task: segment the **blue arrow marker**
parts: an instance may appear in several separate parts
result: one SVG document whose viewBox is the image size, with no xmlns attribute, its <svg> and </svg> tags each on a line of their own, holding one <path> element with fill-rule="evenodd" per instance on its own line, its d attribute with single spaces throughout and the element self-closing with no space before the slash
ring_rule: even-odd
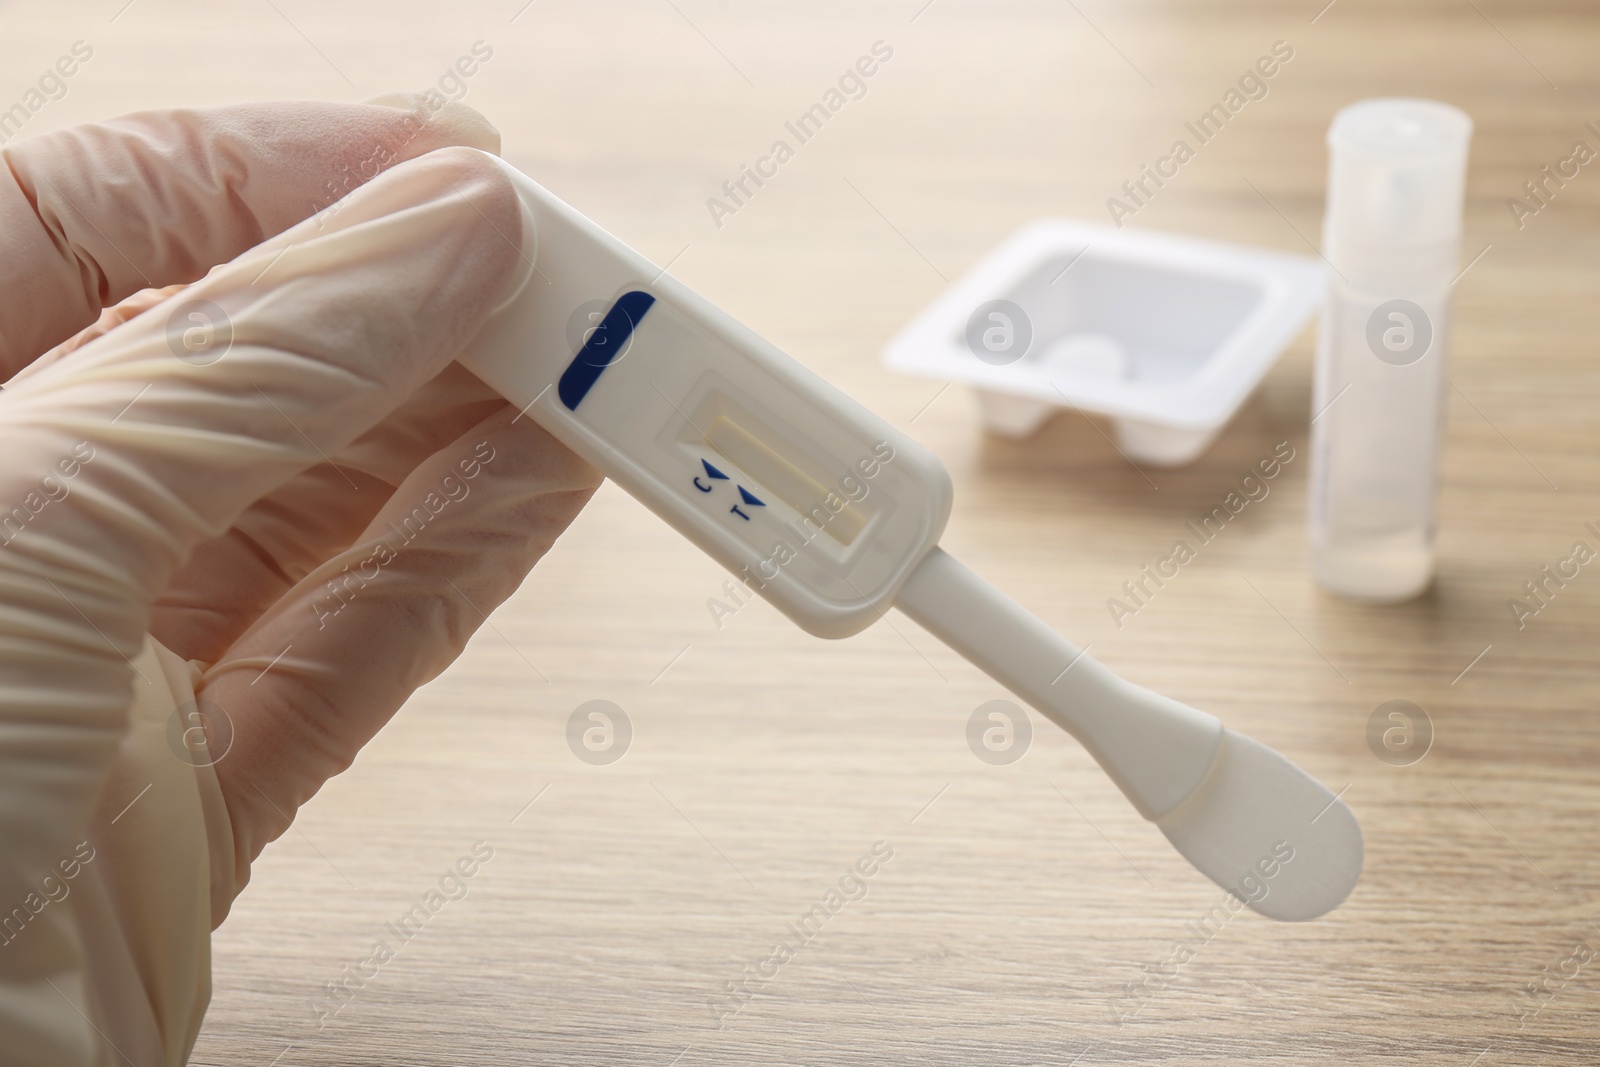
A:
<svg viewBox="0 0 1600 1067">
<path fill-rule="evenodd" d="M 752 494 L 742 486 L 739 486 L 739 491 L 743 502 L 750 505 L 757 506 L 765 506 L 764 502 Z"/>
<path fill-rule="evenodd" d="M 708 476 L 713 479 L 727 480 L 729 476 L 719 470 L 704 459 L 702 459 L 702 464 L 705 471 Z"/>
</svg>

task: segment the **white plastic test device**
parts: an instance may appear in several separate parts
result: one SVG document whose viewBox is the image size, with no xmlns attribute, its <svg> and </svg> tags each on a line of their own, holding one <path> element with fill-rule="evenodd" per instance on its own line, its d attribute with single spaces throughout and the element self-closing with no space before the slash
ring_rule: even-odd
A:
<svg viewBox="0 0 1600 1067">
<path fill-rule="evenodd" d="M 1270 749 L 1225 728 L 1216 717 L 1130 684 L 1095 662 L 937 546 L 953 502 L 950 478 L 930 452 L 783 354 L 515 169 L 496 159 L 514 181 L 531 218 L 528 280 L 471 341 L 460 362 L 807 630 L 829 639 L 852 635 L 897 607 L 1081 741 L 1133 803 L 1201 871 L 1274 919 L 1310 919 L 1338 905 L 1355 885 L 1363 862 L 1360 830 L 1348 808 L 1325 787 Z M 1271 878 L 1266 896 L 1250 890 Z"/>
</svg>

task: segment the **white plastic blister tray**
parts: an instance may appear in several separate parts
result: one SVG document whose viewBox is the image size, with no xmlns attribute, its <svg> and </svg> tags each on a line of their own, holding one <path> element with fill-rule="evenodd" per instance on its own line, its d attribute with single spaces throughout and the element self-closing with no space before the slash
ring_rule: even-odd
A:
<svg viewBox="0 0 1600 1067">
<path fill-rule="evenodd" d="M 1058 220 L 1044 220 L 1025 226 L 955 283 L 896 337 L 884 351 L 887 365 L 906 373 L 975 386 L 988 429 L 1009 436 L 1029 436 L 1057 409 L 1072 407 L 1110 417 L 1119 447 L 1134 461 L 1170 467 L 1190 462 L 1207 448 L 1319 305 L 1326 287 L 1321 260 L 1196 239 Z"/>
</svg>

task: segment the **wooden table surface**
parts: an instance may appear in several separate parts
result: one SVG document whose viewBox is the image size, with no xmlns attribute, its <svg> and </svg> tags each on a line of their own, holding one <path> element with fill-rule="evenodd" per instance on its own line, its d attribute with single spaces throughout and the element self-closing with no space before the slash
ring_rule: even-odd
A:
<svg viewBox="0 0 1600 1067">
<path fill-rule="evenodd" d="M 356 99 L 436 80 L 479 40 L 492 49 L 465 92 L 504 132 L 507 157 L 702 293 L 935 450 L 957 485 L 949 547 L 1126 677 L 1218 714 L 1343 791 L 1366 832 L 1366 874 L 1347 904 L 1320 922 L 1282 926 L 1246 913 L 1201 943 L 1189 927 L 1223 899 L 1125 801 L 1082 750 L 1038 716 L 1030 751 L 1009 767 L 981 763 L 965 743 L 969 715 L 1004 692 L 899 614 L 841 643 L 809 638 L 760 601 L 714 624 L 724 573 L 610 485 L 453 668 L 427 688 L 267 853 L 215 944 L 215 997 L 193 1060 L 205 1065 L 889 1063 L 1403 1063 L 1447 1066 L 1600 1063 L 1600 850 L 1596 850 L 1600 576 L 1585 569 L 1520 631 L 1506 601 L 1599 521 L 1600 170 L 1586 168 L 1519 229 L 1505 203 L 1600 121 L 1600 13 L 1578 0 L 1128 2 L 553 0 L 219 3 L 27 0 L 0 8 L 0 104 L 82 38 L 95 56 L 29 127 L 40 131 L 138 108 L 272 98 Z M 1325 129 L 1338 106 L 1369 95 L 1426 95 L 1462 106 L 1476 119 L 1457 310 L 1435 588 L 1396 608 L 1341 603 L 1310 583 L 1305 528 L 1312 333 L 1302 335 L 1210 452 L 1185 470 L 1137 470 L 1111 446 L 1104 426 L 1068 412 L 1024 443 L 984 436 L 969 391 L 887 373 L 878 354 L 894 331 L 1015 227 L 1043 215 L 1106 221 L 1106 201 L 1280 40 L 1294 59 L 1129 225 L 1310 253 L 1321 224 Z M 1296 451 L 1272 489 L 1120 630 L 1104 603 L 1283 440 Z M 819 135 L 720 228 L 705 204 L 879 40 L 894 54 Z M 1423 707 L 1436 736 L 1420 762 L 1392 767 L 1368 748 L 1368 717 L 1394 698 Z M 568 716 L 595 698 L 623 707 L 634 733 L 624 758 L 585 764 L 567 744 Z M 408 942 L 391 929 L 475 843 L 492 856 Z M 892 856 L 809 941 L 789 931 L 877 843 Z M 370 975 L 336 1014 L 317 998 L 352 972 Z M 766 962 L 784 937 L 799 946 L 779 967 Z"/>
</svg>

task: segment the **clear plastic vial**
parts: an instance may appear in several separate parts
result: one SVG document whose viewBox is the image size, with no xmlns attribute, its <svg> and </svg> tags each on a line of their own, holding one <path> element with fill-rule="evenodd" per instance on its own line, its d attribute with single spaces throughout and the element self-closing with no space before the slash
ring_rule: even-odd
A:
<svg viewBox="0 0 1600 1067">
<path fill-rule="evenodd" d="M 1330 167 L 1323 239 L 1331 286 L 1318 345 L 1312 414 L 1310 537 L 1313 576 L 1322 587 L 1341 595 L 1375 601 L 1402 601 L 1424 591 L 1434 572 L 1435 503 L 1444 412 L 1452 282 L 1458 269 L 1465 170 L 1472 123 L 1464 112 L 1439 102 L 1376 98 L 1340 110 L 1329 130 Z"/>
</svg>

